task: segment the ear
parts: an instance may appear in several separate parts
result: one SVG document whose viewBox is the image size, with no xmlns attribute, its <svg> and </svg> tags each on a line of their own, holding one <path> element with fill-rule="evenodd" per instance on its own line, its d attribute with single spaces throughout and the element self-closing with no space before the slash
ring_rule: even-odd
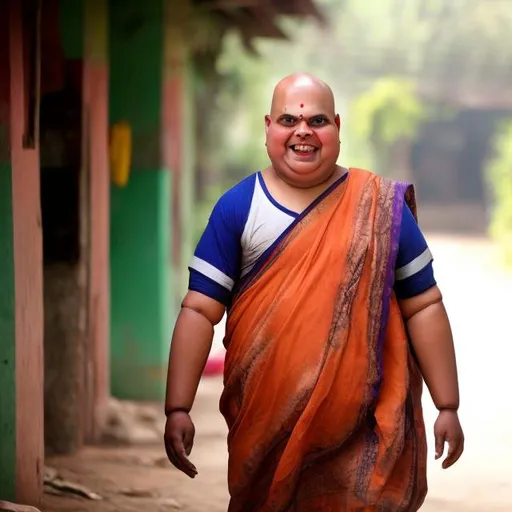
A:
<svg viewBox="0 0 512 512">
<path fill-rule="evenodd" d="M 341 122 L 339 114 L 336 114 L 335 119 L 335 123 L 338 129 L 341 129 Z"/>
<path fill-rule="evenodd" d="M 270 115 L 266 115 L 265 118 L 265 132 L 268 133 L 268 130 L 272 122 Z"/>
</svg>

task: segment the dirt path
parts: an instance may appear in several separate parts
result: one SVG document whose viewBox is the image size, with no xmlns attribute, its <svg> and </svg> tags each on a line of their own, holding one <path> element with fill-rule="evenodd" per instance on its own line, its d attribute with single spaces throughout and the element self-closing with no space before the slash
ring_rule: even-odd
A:
<svg viewBox="0 0 512 512">
<path fill-rule="evenodd" d="M 80 498 L 46 495 L 42 512 L 107 512 L 116 511 L 137 512 L 144 511 L 153 512 L 178 510 L 189 512 L 225 512 L 227 508 L 226 465 L 226 429 L 224 421 L 218 412 L 218 400 L 222 385 L 221 378 L 209 378 L 202 381 L 193 413 L 197 434 L 192 459 L 200 473 L 193 481 L 176 470 L 168 463 L 162 444 L 112 448 L 88 448 L 73 457 L 56 457 L 47 459 L 47 465 L 57 470 L 62 478 L 85 486 L 105 498 L 99 502 Z M 154 405 L 155 409 L 161 412 L 161 405 Z"/>
<path fill-rule="evenodd" d="M 461 414 L 467 437 L 466 453 L 458 465 L 448 471 L 441 471 L 438 464 L 430 460 L 429 475 L 430 493 L 422 512 L 512 512 L 512 403 L 510 399 L 511 388 L 509 377 L 512 352 L 512 276 L 501 270 L 493 248 L 487 241 L 458 238 L 428 237 L 436 259 L 436 275 L 444 293 L 456 340 L 463 402 Z M 148 511 L 225 512 L 227 508 L 225 425 L 218 411 L 218 400 L 221 388 L 221 379 L 214 378 L 203 381 L 193 415 L 198 433 L 192 459 L 199 469 L 199 476 L 192 481 L 167 464 L 162 445 L 125 448 L 90 448 L 75 456 L 50 459 L 47 463 L 58 470 L 62 477 L 87 486 L 105 499 L 97 502 L 79 498 L 45 495 L 43 512 L 75 512 Z M 425 416 L 430 433 L 436 413 L 426 392 L 425 403 Z M 125 496 L 124 491 L 130 491 L 134 496 Z"/>
</svg>

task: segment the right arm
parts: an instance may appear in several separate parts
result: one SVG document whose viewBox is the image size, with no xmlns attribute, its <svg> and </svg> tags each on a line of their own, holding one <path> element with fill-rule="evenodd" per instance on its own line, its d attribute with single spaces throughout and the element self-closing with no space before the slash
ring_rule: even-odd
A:
<svg viewBox="0 0 512 512">
<path fill-rule="evenodd" d="M 231 299 L 232 289 L 240 273 L 241 246 L 240 239 L 244 227 L 246 215 L 239 216 L 240 211 L 245 212 L 250 205 L 244 205 L 240 208 L 237 198 L 225 195 L 219 201 L 213 210 L 208 223 L 195 250 L 190 267 L 189 290 L 182 303 L 172 337 L 168 370 L 165 410 L 167 415 L 172 409 L 191 410 L 202 373 L 206 364 L 213 340 L 214 328 L 221 320 Z"/>
<path fill-rule="evenodd" d="M 201 377 L 212 345 L 214 326 L 222 319 L 225 309 L 223 304 L 201 293 L 194 291 L 189 291 L 183 301 L 173 334 L 171 344 L 168 369 L 165 412 L 167 418 L 164 437 L 165 447 L 169 459 L 174 466 L 192 478 L 196 476 L 197 472 L 196 468 L 188 458 L 192 449 L 195 433 L 195 429 L 189 414 L 192 407 Z"/>
<path fill-rule="evenodd" d="M 167 415 L 174 409 L 190 411 L 193 404 L 200 380 L 210 352 L 214 333 L 214 326 L 220 322 L 225 312 L 225 306 L 219 302 L 207 296 L 197 292 L 189 291 L 182 302 L 182 307 L 178 317 L 172 337 L 169 360 L 167 382 L 165 409 Z"/>
<path fill-rule="evenodd" d="M 165 413 L 167 418 L 164 438 L 167 454 L 173 465 L 193 479 L 198 472 L 188 458 L 191 452 L 195 433 L 195 429 L 189 414 L 194 402 L 197 391 L 212 345 L 214 328 L 221 320 L 231 299 L 232 288 L 240 272 L 240 238 L 244 222 L 237 222 L 237 210 L 231 211 L 237 203 L 229 198 L 217 203 L 196 249 L 190 267 L 189 290 L 183 301 L 175 326 L 171 342 L 166 389 Z"/>
</svg>

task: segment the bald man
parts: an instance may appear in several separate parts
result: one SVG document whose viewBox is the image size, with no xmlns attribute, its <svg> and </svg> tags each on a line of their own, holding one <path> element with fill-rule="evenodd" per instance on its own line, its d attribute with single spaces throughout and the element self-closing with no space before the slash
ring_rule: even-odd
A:
<svg viewBox="0 0 512 512">
<path fill-rule="evenodd" d="M 167 386 L 165 446 L 171 463 L 192 478 L 198 473 L 189 459 L 195 431 L 189 414 L 212 343 L 214 327 L 227 311 L 225 346 L 227 350 L 220 410 L 228 424 L 228 484 L 230 495 L 229 512 L 334 511 L 417 511 L 427 493 L 426 470 L 427 445 L 421 406 L 422 385 L 424 380 L 440 413 L 434 427 L 436 459 L 443 455 L 445 441 L 450 445 L 442 467 L 449 467 L 462 455 L 464 438 L 457 414 L 459 399 L 455 354 L 449 322 L 433 272 L 432 255 L 417 222 L 413 188 L 408 184 L 387 180 L 363 169 L 338 167 L 340 123 L 331 89 L 323 81 L 305 73 L 285 77 L 275 88 L 270 114 L 265 117 L 266 143 L 270 166 L 242 180 L 219 199 L 196 249 L 190 267 L 189 291 L 184 299 L 172 339 Z"/>
</svg>

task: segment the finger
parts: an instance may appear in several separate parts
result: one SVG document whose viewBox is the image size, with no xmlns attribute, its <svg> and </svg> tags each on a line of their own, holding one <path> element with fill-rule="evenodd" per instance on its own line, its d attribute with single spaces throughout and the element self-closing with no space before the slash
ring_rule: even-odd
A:
<svg viewBox="0 0 512 512">
<path fill-rule="evenodd" d="M 171 463 L 179 470 L 186 473 L 186 469 L 181 459 L 178 455 L 175 445 L 178 445 L 180 442 L 177 438 L 176 441 L 165 439 L 165 446 L 167 455 Z"/>
<path fill-rule="evenodd" d="M 168 441 L 166 438 L 165 443 L 165 447 L 167 455 L 169 460 L 176 468 L 181 470 L 180 467 L 180 461 L 175 452 L 171 441 Z"/>
<path fill-rule="evenodd" d="M 435 434 L 435 460 L 439 459 L 443 455 L 444 451 L 445 441 L 445 435 L 444 433 L 442 434 Z"/>
<path fill-rule="evenodd" d="M 192 450 L 193 446 L 194 436 L 194 432 L 189 430 L 187 430 L 184 435 L 183 440 L 183 442 L 185 450 L 186 455 L 189 456 Z"/>
<path fill-rule="evenodd" d="M 463 439 L 459 439 L 456 441 L 449 443 L 449 448 L 447 456 L 442 465 L 443 469 L 447 469 L 458 461 L 462 454 L 464 449 L 464 443 Z"/>
<path fill-rule="evenodd" d="M 194 478 L 197 474 L 197 470 L 193 464 L 192 464 L 188 458 L 182 440 L 173 443 L 174 452 L 179 460 L 179 469 L 189 476 L 190 478 Z"/>
<path fill-rule="evenodd" d="M 193 478 L 197 472 L 194 472 L 192 468 L 188 468 L 187 459 L 183 460 L 183 456 L 180 456 L 175 446 L 171 445 L 168 452 L 169 459 L 174 466 L 180 471 L 186 474 L 190 477 Z"/>
</svg>

